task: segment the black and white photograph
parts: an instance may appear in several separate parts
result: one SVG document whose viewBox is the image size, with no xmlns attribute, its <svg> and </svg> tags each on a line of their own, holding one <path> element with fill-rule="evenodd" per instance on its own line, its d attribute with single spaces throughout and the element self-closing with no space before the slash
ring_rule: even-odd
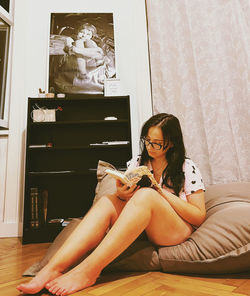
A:
<svg viewBox="0 0 250 296">
<path fill-rule="evenodd" d="M 113 21 L 113 13 L 52 13 L 51 16 L 49 53 L 49 89 L 57 93 L 82 94 L 103 94 L 104 90 L 104 83 L 105 79 L 116 78 L 115 57 L 114 28 Z"/>
</svg>

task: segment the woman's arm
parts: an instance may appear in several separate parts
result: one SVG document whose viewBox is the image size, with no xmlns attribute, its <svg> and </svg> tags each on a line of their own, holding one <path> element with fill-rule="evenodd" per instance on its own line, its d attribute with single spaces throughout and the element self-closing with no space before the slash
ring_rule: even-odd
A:
<svg viewBox="0 0 250 296">
<path fill-rule="evenodd" d="M 169 203 L 180 217 L 181 217 L 186 221 L 191 224 L 195 226 L 200 226 L 204 221 L 206 216 L 205 201 L 204 194 L 203 190 L 199 190 L 187 196 L 187 202 L 181 199 L 180 198 L 164 189 L 163 188 L 163 193 L 162 195 Z"/>
</svg>

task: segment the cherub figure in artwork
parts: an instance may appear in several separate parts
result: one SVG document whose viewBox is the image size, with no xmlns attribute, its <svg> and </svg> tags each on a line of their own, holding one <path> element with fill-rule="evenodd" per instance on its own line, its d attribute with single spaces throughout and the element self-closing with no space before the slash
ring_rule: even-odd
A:
<svg viewBox="0 0 250 296">
<path fill-rule="evenodd" d="M 89 78 L 87 68 L 96 68 L 99 66 L 104 64 L 104 54 L 102 48 L 98 47 L 97 43 L 92 39 L 97 33 L 96 29 L 94 25 L 87 23 L 85 23 L 77 29 L 76 37 L 75 41 L 72 37 L 67 37 L 65 41 L 65 45 L 64 49 L 70 56 L 74 56 L 76 61 L 77 72 L 77 77 L 84 80 Z"/>
</svg>

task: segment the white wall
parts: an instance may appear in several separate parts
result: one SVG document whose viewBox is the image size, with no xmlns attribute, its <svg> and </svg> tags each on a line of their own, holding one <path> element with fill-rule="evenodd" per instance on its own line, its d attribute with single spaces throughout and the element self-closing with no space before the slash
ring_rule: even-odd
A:
<svg viewBox="0 0 250 296">
<path fill-rule="evenodd" d="M 133 142 L 133 155 L 138 152 L 138 143 L 140 127 L 145 120 L 152 114 L 149 69 L 146 21 L 144 0 L 129 0 L 125 1 L 117 0 L 94 0 L 90 1 L 84 0 L 39 0 L 16 0 L 14 24 L 14 39 L 11 90 L 10 121 L 9 135 L 0 138 L 0 152 L 7 154 L 6 173 L 4 175 L 5 168 L 1 166 L 0 175 L 3 179 L 0 184 L 0 236 L 21 236 L 23 203 L 25 148 L 26 110 L 28 97 L 37 95 L 39 88 L 47 89 L 49 29 L 50 12 L 112 12 L 114 17 L 115 41 L 117 72 L 117 78 L 121 79 L 124 95 L 130 95 L 131 101 L 132 134 Z"/>
</svg>

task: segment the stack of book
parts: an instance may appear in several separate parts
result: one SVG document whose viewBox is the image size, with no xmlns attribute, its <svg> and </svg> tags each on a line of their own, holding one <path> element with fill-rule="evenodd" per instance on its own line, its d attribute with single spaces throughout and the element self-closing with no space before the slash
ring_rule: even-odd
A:
<svg viewBox="0 0 250 296">
<path fill-rule="evenodd" d="M 46 190 L 40 190 L 36 187 L 32 187 L 31 189 L 30 187 L 30 200 L 31 204 L 30 211 L 31 211 L 30 226 L 32 228 L 38 228 L 46 223 L 47 217 L 47 213 L 48 195 L 48 191 Z"/>
</svg>

